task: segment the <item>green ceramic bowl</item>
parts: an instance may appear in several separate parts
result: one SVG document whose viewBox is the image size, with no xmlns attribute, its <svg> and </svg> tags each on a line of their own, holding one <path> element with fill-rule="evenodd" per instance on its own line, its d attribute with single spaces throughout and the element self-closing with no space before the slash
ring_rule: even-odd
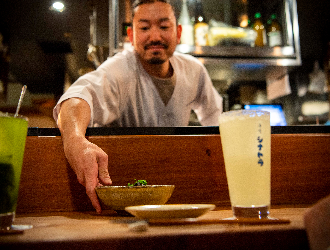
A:
<svg viewBox="0 0 330 250">
<path fill-rule="evenodd" d="M 175 187 L 174 185 L 148 185 L 144 186 L 102 186 L 96 188 L 96 192 L 100 201 L 102 209 L 106 210 L 125 211 L 125 207 L 131 206 L 142 205 L 162 205 L 166 203 L 171 196 Z"/>
</svg>

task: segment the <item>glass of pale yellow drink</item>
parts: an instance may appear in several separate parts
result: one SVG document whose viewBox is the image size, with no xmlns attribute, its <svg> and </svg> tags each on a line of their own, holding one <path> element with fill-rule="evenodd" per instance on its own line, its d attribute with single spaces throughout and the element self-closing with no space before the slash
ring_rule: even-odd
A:
<svg viewBox="0 0 330 250">
<path fill-rule="evenodd" d="M 20 178 L 21 172 L 28 126 L 28 118 L 21 116 L 15 116 L 11 114 L 0 112 L 0 228 L 1 232 L 12 230 L 12 228 L 16 210 Z"/>
<path fill-rule="evenodd" d="M 270 206 L 271 166 L 270 168 L 271 151 L 270 147 L 271 141 L 270 113 L 265 111 L 247 110 L 237 110 L 222 113 L 219 118 L 219 126 L 227 179 L 231 204 L 234 216 L 234 218 L 254 218 L 263 219 L 268 218 Z"/>
</svg>

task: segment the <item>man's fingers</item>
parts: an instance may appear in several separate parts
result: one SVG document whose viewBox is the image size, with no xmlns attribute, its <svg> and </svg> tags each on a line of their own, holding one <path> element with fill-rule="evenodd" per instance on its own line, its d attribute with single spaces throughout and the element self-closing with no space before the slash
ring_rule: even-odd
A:
<svg viewBox="0 0 330 250">
<path fill-rule="evenodd" d="M 101 213 L 101 208 L 95 189 L 98 184 L 98 177 L 97 179 L 98 173 L 98 166 L 97 162 L 95 162 L 90 165 L 90 170 L 89 172 L 85 174 L 85 180 L 86 184 L 85 189 L 86 187 L 86 193 L 90 199 L 94 208 L 95 208 L 97 213 Z"/>
<path fill-rule="evenodd" d="M 89 179 L 86 175 L 86 193 L 90 199 L 94 208 L 95 208 L 97 213 L 101 213 L 101 207 L 96 193 L 95 188 L 97 186 L 98 182 L 97 178 L 96 178 L 93 176 L 89 176 Z M 97 172 L 97 169 L 96 170 Z"/>
<path fill-rule="evenodd" d="M 80 184 L 84 186 L 86 186 L 85 176 L 84 173 L 76 171 L 77 179 Z"/>
<path fill-rule="evenodd" d="M 105 154 L 98 158 L 98 172 L 99 170 L 98 176 L 100 183 L 104 185 L 111 185 L 112 183 L 112 181 L 109 175 L 108 168 L 108 156 Z"/>
<path fill-rule="evenodd" d="M 107 169 L 99 169 L 99 180 L 101 184 L 106 186 L 107 185 L 111 185 L 112 183 L 112 181 L 110 177 Z"/>
<path fill-rule="evenodd" d="M 86 192 L 91 201 L 94 208 L 95 208 L 96 212 L 100 214 L 102 210 L 101 211 L 101 207 L 95 190 L 95 187 L 86 187 Z"/>
</svg>

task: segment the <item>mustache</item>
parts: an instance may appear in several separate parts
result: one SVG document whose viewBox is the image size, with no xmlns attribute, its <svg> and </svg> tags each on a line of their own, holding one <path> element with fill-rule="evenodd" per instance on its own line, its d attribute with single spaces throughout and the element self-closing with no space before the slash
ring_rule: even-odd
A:
<svg viewBox="0 0 330 250">
<path fill-rule="evenodd" d="M 168 45 L 164 43 L 160 42 L 152 42 L 144 46 L 145 51 L 147 49 L 149 49 L 149 47 L 154 46 L 161 46 L 165 48 L 166 50 L 168 47 Z"/>
</svg>

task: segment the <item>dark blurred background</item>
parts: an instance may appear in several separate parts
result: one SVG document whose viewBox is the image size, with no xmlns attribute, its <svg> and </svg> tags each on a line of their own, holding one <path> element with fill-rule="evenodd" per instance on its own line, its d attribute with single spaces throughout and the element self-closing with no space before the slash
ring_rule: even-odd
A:
<svg viewBox="0 0 330 250">
<path fill-rule="evenodd" d="M 98 24 L 105 25 L 102 32 L 102 26 L 98 26 L 98 34 L 104 34 L 98 37 L 98 46 L 107 43 L 108 29 L 108 0 L 96 0 L 92 1 L 86 0 L 65 0 L 66 8 L 62 13 L 51 11 L 49 8 L 54 1 L 46 0 L 40 1 L 18 0 L 9 1 L 1 1 L 0 14 L 0 31 L 4 37 L 4 43 L 8 45 L 10 53 L 10 70 L 17 81 L 28 85 L 30 92 L 56 92 L 60 81 L 61 82 L 65 54 L 74 52 L 75 56 L 76 69 L 93 66 L 86 58 L 87 46 L 90 40 L 89 33 L 89 17 L 92 13 L 92 5 L 97 5 Z M 304 69 L 311 71 L 314 60 L 323 60 L 326 50 L 326 45 L 330 38 L 329 18 L 330 14 L 329 0 L 297 0 L 300 36 L 301 52 Z M 72 71 L 72 78 L 76 77 L 77 73 Z"/>
<path fill-rule="evenodd" d="M 87 59 L 87 52 L 90 41 L 90 17 L 93 12 L 93 5 L 97 12 L 97 46 L 107 46 L 109 34 L 108 28 L 109 0 L 62 0 L 66 7 L 65 11 L 61 12 L 51 11 L 50 7 L 54 1 L 48 0 L 37 1 L 21 0 L 2 0 L 0 7 L 0 32 L 3 36 L 3 44 L 8 47 L 9 75 L 9 81 L 27 85 L 30 93 L 37 94 L 52 94 L 56 101 L 63 92 L 64 81 L 71 82 L 77 79 L 82 72 L 94 68 L 94 64 Z M 322 69 L 327 48 L 327 44 L 330 40 L 329 18 L 330 14 L 330 0 L 297 0 L 298 16 L 302 62 L 302 66 L 298 67 L 297 72 L 305 72 L 307 76 L 312 71 L 315 60 L 319 61 Z"/>
<path fill-rule="evenodd" d="M 30 92 L 39 93 L 53 93 L 57 95 L 62 91 L 62 84 L 64 81 L 65 55 L 75 55 L 71 59 L 73 66 L 70 73 L 72 78 L 77 78 L 77 72 L 80 68 L 92 66 L 86 57 L 89 40 L 89 17 L 92 12 L 92 4 L 97 4 L 96 1 L 80 0 L 65 0 L 66 10 L 60 13 L 50 10 L 50 7 L 54 1 L 47 0 L 39 1 L 17 0 L 12 0 L 8 1 L 2 1 L 0 9 L 0 31 L 4 37 L 4 43 L 9 47 L 10 63 L 10 71 L 12 80 L 20 82 L 27 85 Z M 99 15 L 103 16 L 106 21 L 108 18 L 108 2 L 105 0 L 98 1 L 100 6 Z M 107 38 L 108 32 L 107 27 L 105 27 L 105 35 L 99 43 L 104 43 Z"/>
</svg>

